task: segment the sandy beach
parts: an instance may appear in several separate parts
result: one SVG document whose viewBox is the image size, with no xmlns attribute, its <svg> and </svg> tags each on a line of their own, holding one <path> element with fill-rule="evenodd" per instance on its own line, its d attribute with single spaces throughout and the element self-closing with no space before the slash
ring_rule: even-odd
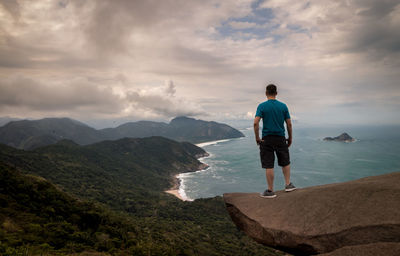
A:
<svg viewBox="0 0 400 256">
<path fill-rule="evenodd" d="M 185 199 L 179 194 L 179 190 L 177 189 L 173 189 L 171 190 L 166 190 L 165 192 L 173 195 L 180 199 L 180 200 L 185 201 Z"/>
<path fill-rule="evenodd" d="M 192 201 L 192 200 L 182 197 L 180 193 L 179 192 L 180 183 L 180 179 L 178 178 L 179 174 L 173 176 L 174 182 L 174 186 L 169 190 L 163 191 L 165 192 L 173 195 L 183 201 Z M 200 164 L 197 169 L 197 171 L 207 169 L 209 166 L 207 164 L 200 162 Z M 207 152 L 201 157 L 197 159 L 199 159 L 210 156 L 209 155 Z"/>
<path fill-rule="evenodd" d="M 186 201 L 179 193 L 180 179 L 179 181 L 178 175 L 174 175 L 173 180 L 174 178 L 174 186 L 169 190 L 163 191 L 165 192 L 173 195 L 180 199 L 180 200 L 185 201 Z"/>
</svg>

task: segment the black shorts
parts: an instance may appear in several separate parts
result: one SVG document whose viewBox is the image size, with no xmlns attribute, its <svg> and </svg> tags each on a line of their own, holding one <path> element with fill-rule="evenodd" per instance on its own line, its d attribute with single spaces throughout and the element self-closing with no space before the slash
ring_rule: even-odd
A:
<svg viewBox="0 0 400 256">
<path fill-rule="evenodd" d="M 261 142 L 259 146 L 260 148 L 260 155 L 262 168 L 274 168 L 275 157 L 274 153 L 276 153 L 278 160 L 278 165 L 283 167 L 290 164 L 290 160 L 288 146 L 286 142 L 286 138 L 284 136 L 268 135 L 262 138 L 263 142 Z"/>
</svg>

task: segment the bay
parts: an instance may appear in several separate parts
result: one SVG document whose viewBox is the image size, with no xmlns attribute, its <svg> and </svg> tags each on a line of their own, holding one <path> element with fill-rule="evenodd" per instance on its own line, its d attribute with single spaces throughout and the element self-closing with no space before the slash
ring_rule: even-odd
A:
<svg viewBox="0 0 400 256">
<path fill-rule="evenodd" d="M 369 176 L 378 175 L 391 172 L 400 171 L 400 143 L 399 126 L 336 126 L 326 127 L 294 127 L 294 141 L 290 148 L 291 162 L 291 180 L 298 188 L 347 181 Z M 258 145 L 256 145 L 252 127 L 240 128 L 246 137 L 200 144 L 211 156 L 199 160 L 211 166 L 208 169 L 191 173 L 184 173 L 177 176 L 181 179 L 180 194 L 189 200 L 216 196 L 231 192 L 261 192 L 266 189 L 265 170 L 261 168 Z M 338 135 L 345 131 L 357 140 L 350 143 L 322 141 L 324 137 Z M 276 161 L 275 166 L 275 190 L 282 190 L 284 186 L 283 174 Z"/>
</svg>

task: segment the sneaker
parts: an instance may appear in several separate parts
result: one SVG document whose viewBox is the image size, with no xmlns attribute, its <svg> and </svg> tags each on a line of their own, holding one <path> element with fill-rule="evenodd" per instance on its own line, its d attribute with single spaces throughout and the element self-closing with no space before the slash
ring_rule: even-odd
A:
<svg viewBox="0 0 400 256">
<path fill-rule="evenodd" d="M 289 184 L 285 186 L 285 191 L 288 192 L 296 190 L 296 187 L 291 183 L 289 183 Z"/>
<path fill-rule="evenodd" d="M 276 197 L 276 194 L 274 192 L 267 189 L 268 190 L 266 190 L 262 193 L 260 193 L 260 196 L 266 198 L 272 198 Z"/>
</svg>

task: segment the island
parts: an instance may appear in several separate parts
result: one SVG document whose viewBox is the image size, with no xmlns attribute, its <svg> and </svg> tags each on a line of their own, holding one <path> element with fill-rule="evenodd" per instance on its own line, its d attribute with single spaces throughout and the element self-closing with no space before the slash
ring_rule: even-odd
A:
<svg viewBox="0 0 400 256">
<path fill-rule="evenodd" d="M 353 142 L 356 140 L 353 138 L 348 134 L 344 132 L 340 135 L 336 137 L 326 137 L 322 140 L 327 141 L 331 141 L 348 142 Z"/>
</svg>

